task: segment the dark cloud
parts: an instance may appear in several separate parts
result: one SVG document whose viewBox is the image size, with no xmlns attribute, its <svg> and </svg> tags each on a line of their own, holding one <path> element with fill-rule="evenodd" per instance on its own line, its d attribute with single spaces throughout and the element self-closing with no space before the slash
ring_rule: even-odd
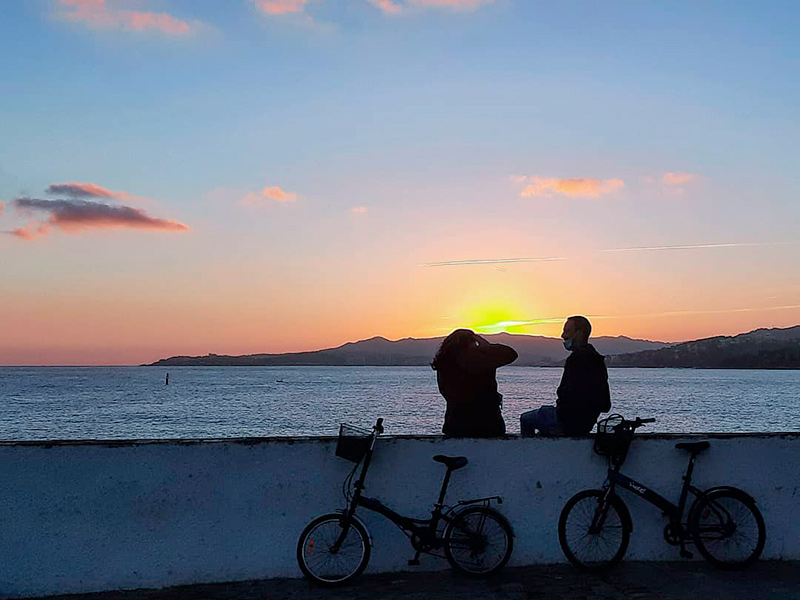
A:
<svg viewBox="0 0 800 600">
<path fill-rule="evenodd" d="M 125 200 L 131 198 L 126 192 L 114 192 L 92 183 L 85 183 L 67 182 L 51 184 L 45 192 L 52 195 L 59 195 L 77 199 L 82 199 L 99 198 Z"/>
<path fill-rule="evenodd" d="M 75 233 L 88 229 L 112 229 L 123 228 L 158 231 L 188 231 L 189 227 L 177 221 L 155 218 L 140 209 L 122 205 L 109 205 L 102 203 L 83 200 L 47 200 L 23 197 L 15 199 L 12 204 L 18 211 L 29 214 L 40 213 L 49 213 L 48 219 L 36 221 L 8 233 L 24 239 L 30 239 L 48 234 L 54 229 Z"/>
</svg>

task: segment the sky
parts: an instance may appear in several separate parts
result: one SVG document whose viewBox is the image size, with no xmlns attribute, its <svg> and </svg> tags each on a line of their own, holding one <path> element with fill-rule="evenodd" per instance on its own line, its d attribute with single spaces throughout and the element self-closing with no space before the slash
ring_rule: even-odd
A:
<svg viewBox="0 0 800 600">
<path fill-rule="evenodd" d="M 770 3 L 483 0 L 13 0 L 0 3 L 0 362 L 4 365 L 137 364 L 172 355 L 235 354 L 313 350 L 380 335 L 389 338 L 442 336 L 457 328 L 557 336 L 566 315 L 587 314 L 596 334 L 676 341 L 800 324 L 800 170 L 798 103 L 800 96 L 800 4 L 776 1 Z"/>
</svg>

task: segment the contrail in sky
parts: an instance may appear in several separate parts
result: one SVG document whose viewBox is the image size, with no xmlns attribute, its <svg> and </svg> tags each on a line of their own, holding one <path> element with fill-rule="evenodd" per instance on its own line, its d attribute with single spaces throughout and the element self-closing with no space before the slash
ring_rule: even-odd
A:
<svg viewBox="0 0 800 600">
<path fill-rule="evenodd" d="M 567 260 L 567 257 L 539 257 L 535 258 L 518 258 L 496 259 L 450 261 L 426 263 L 422 266 L 429 267 L 451 266 L 470 265 L 493 264 L 519 263 L 557 261 Z"/>
<path fill-rule="evenodd" d="M 683 245 L 649 246 L 637 247 L 615 248 L 599 250 L 599 252 L 623 252 L 646 251 L 677 250 L 704 249 L 746 247 L 753 247 L 796 244 L 800 242 L 796 241 L 790 241 L 788 242 L 770 242 L 726 243 L 705 244 Z"/>
<path fill-rule="evenodd" d="M 592 252 L 596 253 L 625 252 L 636 252 L 682 250 L 752 247 L 791 245 L 800 244 L 800 240 L 793 241 L 763 242 L 720 243 L 679 245 L 647 246 L 600 249 Z M 421 266 L 427 267 L 458 266 L 541 262 L 569 260 L 569 257 L 536 257 L 534 258 L 511 258 L 489 259 L 463 260 L 426 263 Z"/>
</svg>

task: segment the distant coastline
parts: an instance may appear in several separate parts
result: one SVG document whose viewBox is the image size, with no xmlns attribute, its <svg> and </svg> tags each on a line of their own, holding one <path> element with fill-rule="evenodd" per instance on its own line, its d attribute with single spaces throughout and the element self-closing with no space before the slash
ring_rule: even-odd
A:
<svg viewBox="0 0 800 600">
<path fill-rule="evenodd" d="M 759 329 L 735 336 L 719 336 L 675 344 L 630 338 L 625 336 L 592 338 L 592 342 L 601 354 L 605 354 L 608 367 L 633 368 L 751 369 L 800 369 L 800 325 L 788 328 Z M 142 366 L 367 366 L 427 366 L 443 338 L 409 338 L 393 341 L 380 337 L 370 339 L 347 343 L 339 347 L 307 352 L 274 354 L 182 356 L 168 357 Z M 502 333 L 485 336 L 492 341 L 510 345 L 518 351 L 520 357 L 513 366 L 536 367 L 561 367 L 567 355 L 559 338 Z"/>
</svg>

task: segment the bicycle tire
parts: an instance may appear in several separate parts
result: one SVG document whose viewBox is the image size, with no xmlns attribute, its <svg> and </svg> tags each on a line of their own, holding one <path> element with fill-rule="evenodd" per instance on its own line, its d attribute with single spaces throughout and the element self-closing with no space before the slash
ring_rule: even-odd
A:
<svg viewBox="0 0 800 600">
<path fill-rule="evenodd" d="M 570 563 L 582 569 L 592 571 L 600 571 L 611 568 L 622 560 L 629 543 L 632 524 L 629 512 L 623 501 L 616 495 L 610 495 L 607 512 L 600 532 L 593 534 L 588 533 L 605 492 L 601 490 L 584 490 L 571 497 L 562 510 L 558 525 L 558 535 L 561 548 Z"/>
<path fill-rule="evenodd" d="M 513 530 L 504 516 L 494 509 L 483 506 L 474 506 L 460 511 L 446 527 L 443 536 L 443 545 L 446 558 L 453 568 L 460 573 L 474 577 L 488 577 L 500 571 L 507 563 L 513 551 Z"/>
<path fill-rule="evenodd" d="M 691 511 L 688 529 L 697 548 L 704 558 L 718 568 L 733 570 L 746 568 L 761 556 L 766 540 L 766 530 L 763 518 L 753 499 L 746 493 L 735 488 L 726 488 L 710 492 L 698 499 L 696 507 Z"/>
<path fill-rule="evenodd" d="M 318 585 L 331 587 L 348 583 L 360 575 L 368 564 L 371 552 L 369 536 L 364 526 L 357 520 L 351 518 L 346 538 L 337 553 L 331 552 L 331 547 L 340 535 L 343 526 L 344 515 L 340 513 L 331 513 L 320 516 L 309 523 L 300 535 L 297 546 L 297 562 L 304 576 Z"/>
</svg>

